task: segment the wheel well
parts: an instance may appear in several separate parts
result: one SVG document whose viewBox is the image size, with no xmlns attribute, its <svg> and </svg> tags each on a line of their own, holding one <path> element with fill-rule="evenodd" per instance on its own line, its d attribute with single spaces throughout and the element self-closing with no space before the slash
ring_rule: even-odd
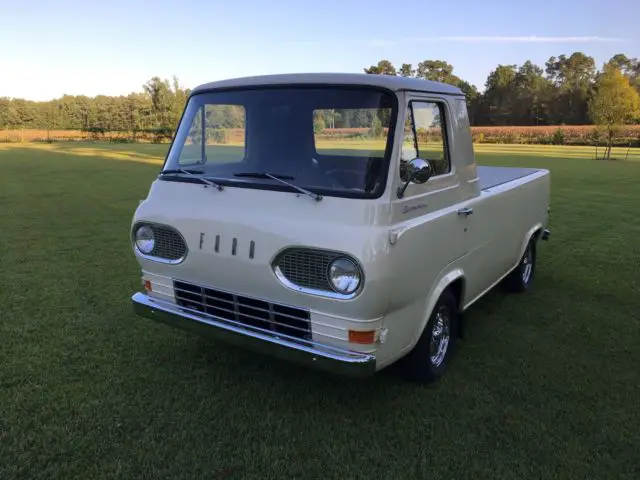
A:
<svg viewBox="0 0 640 480">
<path fill-rule="evenodd" d="M 531 236 L 531 238 L 535 239 L 536 241 L 540 240 L 543 231 L 542 227 L 540 227 L 536 229 Z"/>
<path fill-rule="evenodd" d="M 456 300 L 456 303 L 459 311 L 462 307 L 463 296 L 464 292 L 464 278 L 460 277 L 452 282 L 448 287 L 450 289 Z"/>
</svg>

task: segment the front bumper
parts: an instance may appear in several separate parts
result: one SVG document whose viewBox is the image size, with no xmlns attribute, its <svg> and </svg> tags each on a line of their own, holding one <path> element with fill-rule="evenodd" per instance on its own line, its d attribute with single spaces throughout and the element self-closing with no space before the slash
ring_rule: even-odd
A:
<svg viewBox="0 0 640 480">
<path fill-rule="evenodd" d="M 288 361 L 337 374 L 355 377 L 365 377 L 373 375 L 376 370 L 376 357 L 370 354 L 341 349 L 311 341 L 297 339 L 284 335 L 274 336 L 272 332 L 205 314 L 164 301 L 153 298 L 144 293 L 138 292 L 131 297 L 135 314 L 175 327 L 216 338 L 241 347 Z"/>
</svg>

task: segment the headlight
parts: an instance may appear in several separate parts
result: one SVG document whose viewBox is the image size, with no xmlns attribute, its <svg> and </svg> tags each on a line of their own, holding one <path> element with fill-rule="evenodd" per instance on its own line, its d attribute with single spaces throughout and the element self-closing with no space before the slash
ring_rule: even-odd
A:
<svg viewBox="0 0 640 480">
<path fill-rule="evenodd" d="M 330 283 L 335 291 L 342 294 L 350 294 L 356 291 L 360 284 L 361 280 L 361 272 L 357 265 L 351 260 L 347 258 L 341 257 L 335 260 L 330 264 L 328 273 Z"/>
<path fill-rule="evenodd" d="M 155 240 L 153 231 L 148 225 L 143 225 L 138 228 L 135 233 L 135 240 L 137 248 L 144 254 L 149 254 L 153 251 L 155 244 Z"/>
</svg>

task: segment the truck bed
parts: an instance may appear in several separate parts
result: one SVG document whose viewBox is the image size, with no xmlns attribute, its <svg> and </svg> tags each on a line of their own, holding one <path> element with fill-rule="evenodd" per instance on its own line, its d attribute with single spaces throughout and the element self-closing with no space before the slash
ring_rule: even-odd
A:
<svg viewBox="0 0 640 480">
<path fill-rule="evenodd" d="M 477 172 L 479 180 L 479 184 L 480 190 L 486 190 L 500 185 L 538 172 L 539 170 L 531 168 L 498 167 L 482 166 L 477 166 Z"/>
</svg>

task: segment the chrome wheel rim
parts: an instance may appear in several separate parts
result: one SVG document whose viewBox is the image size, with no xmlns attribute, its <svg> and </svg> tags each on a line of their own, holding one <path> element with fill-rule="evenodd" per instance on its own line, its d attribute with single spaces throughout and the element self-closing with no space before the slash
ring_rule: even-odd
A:
<svg viewBox="0 0 640 480">
<path fill-rule="evenodd" d="M 523 259 L 523 263 L 522 278 L 524 284 L 528 284 L 530 280 L 533 267 L 532 259 L 533 261 L 532 249 L 528 248 Z"/>
<path fill-rule="evenodd" d="M 434 318 L 431 335 L 430 350 L 430 356 L 431 362 L 434 367 L 437 367 L 441 365 L 447 352 L 450 338 L 450 315 L 448 309 L 445 307 L 441 307 Z"/>
</svg>

